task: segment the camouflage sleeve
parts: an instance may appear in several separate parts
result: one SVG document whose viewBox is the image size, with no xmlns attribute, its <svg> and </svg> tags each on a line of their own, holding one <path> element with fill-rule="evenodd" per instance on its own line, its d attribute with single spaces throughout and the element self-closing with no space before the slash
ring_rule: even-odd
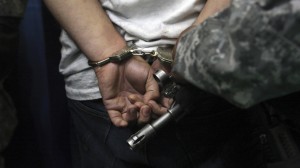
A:
<svg viewBox="0 0 300 168">
<path fill-rule="evenodd" d="M 27 1 L 28 0 L 0 0 L 0 16 L 18 17 L 22 17 L 24 13 L 26 7 Z"/>
<path fill-rule="evenodd" d="M 281 1 L 281 3 L 277 0 L 233 0 L 231 6 L 217 15 L 207 20 L 203 23 L 184 35 L 178 42 L 173 69 L 174 73 L 178 74 L 191 83 L 203 90 L 222 97 L 238 107 L 247 108 L 266 100 L 288 94 L 292 92 L 300 90 L 300 9 L 292 5 L 293 1 Z"/>
</svg>

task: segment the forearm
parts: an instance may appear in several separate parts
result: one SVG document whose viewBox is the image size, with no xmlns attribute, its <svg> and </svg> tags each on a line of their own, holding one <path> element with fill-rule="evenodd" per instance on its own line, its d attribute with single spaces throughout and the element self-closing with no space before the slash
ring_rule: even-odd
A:
<svg viewBox="0 0 300 168">
<path fill-rule="evenodd" d="M 97 0 L 44 0 L 46 5 L 61 25 L 63 29 L 67 31 L 67 32 L 79 47 L 91 61 L 98 61 L 109 56 L 114 52 L 120 49 L 126 45 L 124 40 L 116 30 L 108 17 L 105 12 L 102 8 L 100 2 Z"/>
<path fill-rule="evenodd" d="M 221 11 L 230 5 L 231 1 L 232 0 L 207 0 L 207 1 L 200 14 L 197 19 L 194 23 L 193 25 L 196 25 L 201 23 L 209 17 L 210 17 L 215 14 Z"/>
</svg>

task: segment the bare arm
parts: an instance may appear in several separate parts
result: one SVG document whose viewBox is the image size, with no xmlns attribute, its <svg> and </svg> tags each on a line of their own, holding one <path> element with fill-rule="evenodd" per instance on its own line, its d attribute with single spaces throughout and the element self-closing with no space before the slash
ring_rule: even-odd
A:
<svg viewBox="0 0 300 168">
<path fill-rule="evenodd" d="M 115 29 L 112 24 L 108 17 L 102 8 L 98 0 L 43 0 L 49 9 L 61 25 L 68 33 L 77 44 L 80 48 L 90 60 L 97 61 L 101 60 L 111 55 L 111 54 L 125 46 L 125 42 L 124 40 Z"/>
<path fill-rule="evenodd" d="M 102 96 L 103 102 L 107 110 L 111 120 L 116 126 L 126 126 L 130 121 L 147 122 L 150 118 L 150 108 L 145 104 L 150 100 L 156 100 L 159 96 L 159 91 L 158 86 L 155 80 L 152 76 L 153 72 L 150 66 L 140 57 L 132 57 L 132 58 L 119 64 L 109 63 L 102 67 L 98 67 L 94 69 L 97 77 L 100 91 Z M 126 46 L 125 41 L 116 30 L 98 0 L 44 0 L 45 3 L 61 25 L 68 33 L 78 46 L 88 58 L 93 61 L 99 61 L 112 55 L 112 54 Z M 139 101 L 135 103 L 131 103 L 130 97 L 139 97 Z"/>
</svg>

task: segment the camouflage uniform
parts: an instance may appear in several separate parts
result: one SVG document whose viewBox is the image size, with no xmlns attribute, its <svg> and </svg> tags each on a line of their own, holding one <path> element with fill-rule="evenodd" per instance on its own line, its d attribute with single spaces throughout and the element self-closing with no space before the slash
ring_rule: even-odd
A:
<svg viewBox="0 0 300 168">
<path fill-rule="evenodd" d="M 17 50 L 16 50 L 18 43 L 18 27 L 20 20 L 23 15 L 25 7 L 26 0 L 0 0 L 0 168 L 4 168 L 4 161 L 1 154 L 4 149 L 8 144 L 11 137 L 14 129 L 17 123 L 16 117 L 15 115 L 16 111 L 12 101 L 10 97 L 5 90 L 3 84 L 11 68 L 13 57 L 15 56 Z"/>
<path fill-rule="evenodd" d="M 297 0 L 292 1 L 264 0 L 233 0 L 231 6 L 213 17 L 209 18 L 202 24 L 193 29 L 184 35 L 179 41 L 176 53 L 173 71 L 181 76 L 188 81 L 201 89 L 222 97 L 237 106 L 243 108 L 247 108 L 262 101 L 288 94 L 300 90 L 300 73 L 299 69 L 300 63 L 300 2 Z"/>
<path fill-rule="evenodd" d="M 26 6 L 27 0 L 0 0 L 0 16 L 18 17 L 22 17 L 24 13 L 24 7 Z"/>
</svg>

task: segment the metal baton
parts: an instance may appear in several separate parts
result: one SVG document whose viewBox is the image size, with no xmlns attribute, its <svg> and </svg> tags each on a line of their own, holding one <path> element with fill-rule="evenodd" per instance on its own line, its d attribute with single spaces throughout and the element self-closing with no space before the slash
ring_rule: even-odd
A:
<svg viewBox="0 0 300 168">
<path fill-rule="evenodd" d="M 166 125 L 173 120 L 175 121 L 178 116 L 180 113 L 181 109 L 179 104 L 173 103 L 173 104 L 169 110 L 168 108 L 167 113 L 166 113 L 153 122 L 148 124 L 136 133 L 131 136 L 130 137 L 127 141 L 131 149 L 135 149 L 137 146 L 141 146 L 143 144 L 148 140 L 155 135 L 157 131 Z M 167 87 L 172 88 L 166 91 L 168 92 L 164 91 L 168 94 L 163 94 L 166 96 L 170 95 L 174 95 L 178 88 L 173 86 L 176 85 L 172 80 L 169 75 L 164 72 L 163 70 L 158 70 L 154 75 L 154 77 L 157 81 L 161 90 L 166 86 Z"/>
<path fill-rule="evenodd" d="M 148 124 L 136 133 L 130 136 L 130 137 L 127 141 L 127 142 L 130 147 L 130 149 L 134 149 L 139 146 L 142 145 L 152 137 L 156 134 L 156 132 L 173 120 L 174 122 L 180 113 L 181 109 L 179 104 L 175 104 L 174 106 L 167 110 L 167 112 L 156 120 L 149 124 Z"/>
</svg>

